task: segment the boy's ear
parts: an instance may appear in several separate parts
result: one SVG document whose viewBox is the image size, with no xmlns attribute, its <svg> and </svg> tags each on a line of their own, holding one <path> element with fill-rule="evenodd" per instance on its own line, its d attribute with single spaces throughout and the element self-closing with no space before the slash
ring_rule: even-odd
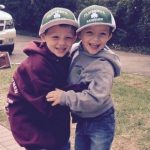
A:
<svg viewBox="0 0 150 150">
<path fill-rule="evenodd" d="M 40 34 L 42 35 L 40 36 L 42 41 L 45 42 L 45 35 L 44 34 Z"/>
<path fill-rule="evenodd" d="M 76 42 L 77 38 L 77 34 L 74 38 L 74 42 Z"/>
<path fill-rule="evenodd" d="M 112 37 L 112 33 L 110 33 L 109 37 L 109 41 Z"/>
<path fill-rule="evenodd" d="M 81 36 L 80 32 L 78 33 L 77 34 L 77 39 L 80 40 Z"/>
</svg>

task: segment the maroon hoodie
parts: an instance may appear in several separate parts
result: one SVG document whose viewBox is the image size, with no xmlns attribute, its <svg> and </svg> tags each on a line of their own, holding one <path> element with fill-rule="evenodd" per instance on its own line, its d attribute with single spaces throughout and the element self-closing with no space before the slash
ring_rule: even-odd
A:
<svg viewBox="0 0 150 150">
<path fill-rule="evenodd" d="M 28 46 L 24 51 L 28 56 L 19 66 L 14 74 L 12 84 L 11 82 L 10 88 L 8 94 L 8 105 L 6 108 L 8 115 L 9 120 L 12 133 L 17 142 L 22 146 L 26 148 L 45 148 L 49 150 L 58 150 L 68 141 L 70 133 L 70 122 L 69 109 L 66 107 L 58 105 L 54 107 L 51 106 L 50 102 L 47 102 L 45 97 L 48 92 L 53 90 L 56 88 L 62 88 L 66 85 L 68 70 L 70 59 L 66 56 L 62 58 L 57 57 L 53 54 L 45 47 L 40 47 L 41 43 L 39 42 L 31 42 Z"/>
</svg>

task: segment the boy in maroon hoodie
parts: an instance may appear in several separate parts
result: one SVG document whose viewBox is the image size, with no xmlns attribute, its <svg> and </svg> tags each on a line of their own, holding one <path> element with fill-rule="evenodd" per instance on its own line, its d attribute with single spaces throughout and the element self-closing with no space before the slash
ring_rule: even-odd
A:
<svg viewBox="0 0 150 150">
<path fill-rule="evenodd" d="M 68 52 L 70 49 L 76 38 L 76 30 L 78 26 L 74 14 L 70 10 L 63 8 L 54 8 L 46 13 L 43 18 L 39 32 L 39 36 L 40 36 L 42 40 L 38 42 L 36 41 L 32 42 L 24 49 L 24 53 L 29 56 L 20 64 L 13 76 L 13 80 L 10 86 L 7 99 L 8 105 L 6 108 L 11 129 L 13 135 L 15 139 L 21 146 L 26 148 L 26 150 L 69 150 L 70 121 L 69 110 L 67 107 L 58 105 L 53 108 L 50 103 L 46 101 L 46 94 L 50 91 L 52 91 L 56 88 L 65 89 L 67 78 L 68 71 L 70 60 L 68 56 Z M 78 86 L 74 85 L 73 90 L 79 91 Z"/>
</svg>

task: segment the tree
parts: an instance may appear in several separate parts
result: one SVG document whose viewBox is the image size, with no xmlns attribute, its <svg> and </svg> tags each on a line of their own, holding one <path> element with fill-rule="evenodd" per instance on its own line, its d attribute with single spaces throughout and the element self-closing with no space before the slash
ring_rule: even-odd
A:
<svg viewBox="0 0 150 150">
<path fill-rule="evenodd" d="M 150 1 L 148 0 L 120 0 L 117 5 L 116 12 L 116 18 L 117 24 L 119 28 L 118 32 L 122 30 L 124 34 L 121 34 L 124 36 L 122 42 L 123 43 L 127 45 L 146 45 L 150 44 L 148 43 L 150 31 L 149 29 L 150 25 Z"/>
</svg>

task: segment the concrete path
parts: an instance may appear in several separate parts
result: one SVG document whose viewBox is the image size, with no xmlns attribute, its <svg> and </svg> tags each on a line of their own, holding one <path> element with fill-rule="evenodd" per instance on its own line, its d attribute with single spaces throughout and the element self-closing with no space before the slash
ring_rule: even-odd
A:
<svg viewBox="0 0 150 150">
<path fill-rule="evenodd" d="M 10 131 L 11 130 L 9 130 L 6 128 L 0 125 L 0 150 L 25 150 L 25 149 L 20 147 L 15 141 Z"/>
</svg>

